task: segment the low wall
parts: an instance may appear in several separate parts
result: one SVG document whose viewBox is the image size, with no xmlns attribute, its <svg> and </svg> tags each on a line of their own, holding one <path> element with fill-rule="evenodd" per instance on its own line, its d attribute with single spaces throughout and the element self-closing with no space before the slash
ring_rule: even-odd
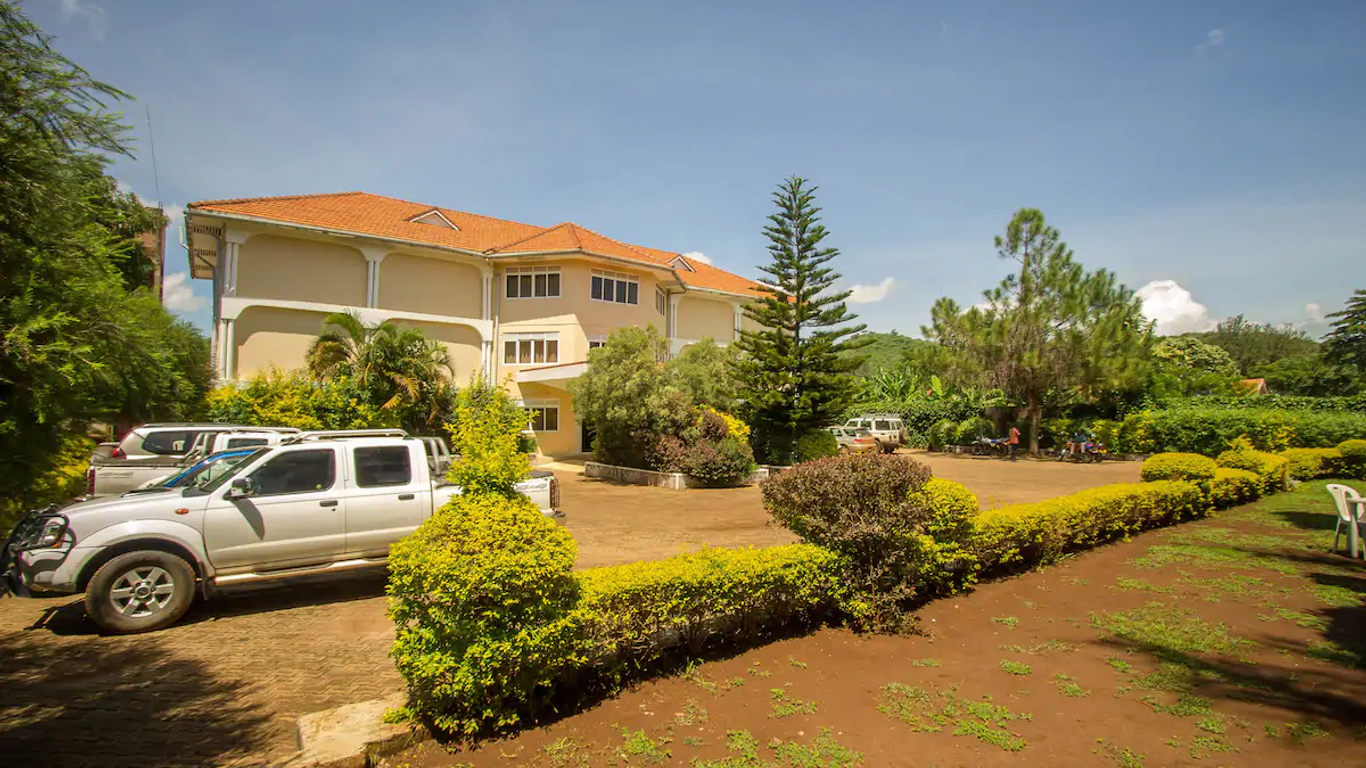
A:
<svg viewBox="0 0 1366 768">
<path fill-rule="evenodd" d="M 699 487 L 700 485 L 684 474 L 662 472 L 605 464 L 591 461 L 584 464 L 584 476 L 604 479 L 625 484 L 661 487 L 676 490 Z M 753 484 L 765 480 L 769 475 L 769 468 L 761 467 L 746 480 L 745 484 Z"/>
</svg>

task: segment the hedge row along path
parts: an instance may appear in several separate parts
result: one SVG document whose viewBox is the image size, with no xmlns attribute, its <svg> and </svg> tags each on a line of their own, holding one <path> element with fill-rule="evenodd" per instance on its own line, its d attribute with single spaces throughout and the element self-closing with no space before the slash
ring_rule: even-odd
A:
<svg viewBox="0 0 1366 768">
<path fill-rule="evenodd" d="M 1168 766 L 1340 766 L 1360 764 L 1366 740 L 1366 567 L 1330 552 L 1334 514 L 1323 480 L 1201 521 L 1152 532 L 1067 559 L 1059 565 L 981 586 L 972 594 L 931 603 L 919 612 L 923 636 L 866 638 L 831 628 L 697 666 L 672 678 L 649 682 L 583 713 L 456 755 L 431 742 L 382 762 L 387 768 L 455 766 L 698 766 L 702 768 L 758 768 L 768 766 L 1115 766 L 1133 768 Z"/>
</svg>

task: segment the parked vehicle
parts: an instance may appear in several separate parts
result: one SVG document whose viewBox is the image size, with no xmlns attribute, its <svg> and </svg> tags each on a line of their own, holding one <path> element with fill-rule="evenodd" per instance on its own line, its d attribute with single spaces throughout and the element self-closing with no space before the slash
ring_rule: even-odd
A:
<svg viewBox="0 0 1366 768">
<path fill-rule="evenodd" d="M 150 481 L 125 494 L 166 491 L 174 489 L 206 484 L 223 472 L 228 471 L 238 463 L 258 450 L 254 447 L 228 450 L 216 453 L 204 458 L 175 474 Z"/>
<path fill-rule="evenodd" d="M 1007 438 L 994 438 L 982 436 L 978 438 L 970 445 L 970 454 L 977 456 L 986 456 L 1009 457 L 1009 446 Z"/>
<path fill-rule="evenodd" d="M 879 444 L 868 429 L 842 426 L 833 426 L 826 429 L 835 436 L 838 447 L 839 453 L 861 453 L 879 450 Z"/>
<path fill-rule="evenodd" d="M 867 414 L 847 420 L 844 426 L 849 427 L 867 429 L 876 440 L 883 453 L 892 453 L 898 448 L 906 444 L 909 440 L 909 435 L 900 417 L 894 414 Z"/>
<path fill-rule="evenodd" d="M 239 425 L 214 423 L 176 422 L 147 423 L 130 431 L 116 444 L 109 448 L 110 444 L 102 442 L 93 455 L 100 458 L 120 460 L 144 460 L 168 456 L 181 457 L 190 451 L 201 434 L 244 428 Z"/>
<path fill-rule="evenodd" d="M 23 595 L 35 591 L 84 594 L 88 614 L 104 630 L 117 633 L 147 632 L 172 624 L 187 610 L 197 591 L 207 598 L 220 588 L 278 578 L 336 572 L 385 564 L 390 545 L 408 534 L 461 489 L 431 476 L 425 443 L 398 431 L 385 435 L 372 432 L 291 435 L 276 446 L 260 446 L 202 483 L 31 512 L 11 532 L 0 563 L 4 585 Z M 552 474 L 542 470 L 516 487 L 548 516 L 558 519 L 558 486 Z"/>
<path fill-rule="evenodd" d="M 1092 435 L 1085 433 L 1078 433 L 1059 451 L 1058 460 L 1063 461 L 1073 460 L 1082 462 L 1097 463 L 1103 461 L 1107 453 L 1106 445 L 1093 440 Z"/>
<path fill-rule="evenodd" d="M 92 458 L 86 477 L 86 498 L 91 499 L 118 495 L 133 489 L 150 485 L 170 476 L 212 454 L 234 448 L 276 444 L 289 435 L 299 434 L 299 430 L 291 428 L 257 427 L 244 427 L 228 425 L 214 425 L 212 429 L 204 429 L 196 433 L 190 445 L 183 452 L 118 458 L 99 458 L 98 454 Z M 145 450 L 149 443 L 156 448 L 181 447 L 179 441 L 169 441 L 163 435 L 179 434 L 157 428 L 136 444 L 139 450 Z M 124 442 L 133 446 L 126 437 Z"/>
</svg>

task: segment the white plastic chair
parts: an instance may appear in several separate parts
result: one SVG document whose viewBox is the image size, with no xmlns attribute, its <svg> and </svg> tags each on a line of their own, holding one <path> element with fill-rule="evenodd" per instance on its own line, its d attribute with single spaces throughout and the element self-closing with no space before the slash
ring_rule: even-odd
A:
<svg viewBox="0 0 1366 768">
<path fill-rule="evenodd" d="M 1342 530 L 1345 523 L 1348 531 L 1349 556 L 1355 558 L 1360 550 L 1366 559 L 1366 542 L 1362 538 L 1362 529 L 1366 522 L 1361 516 L 1366 506 L 1361 502 L 1366 501 L 1351 487 L 1339 484 L 1328 484 L 1327 489 L 1334 498 L 1338 515 L 1333 549 L 1335 553 Z"/>
</svg>

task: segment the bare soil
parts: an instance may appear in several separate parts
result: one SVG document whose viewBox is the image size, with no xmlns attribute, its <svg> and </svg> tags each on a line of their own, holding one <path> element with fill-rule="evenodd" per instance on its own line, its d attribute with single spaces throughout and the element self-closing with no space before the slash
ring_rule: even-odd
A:
<svg viewBox="0 0 1366 768">
<path fill-rule="evenodd" d="M 1169 766 L 1342 767 L 1366 763 L 1366 565 L 1330 552 L 1334 515 L 1322 482 L 1214 518 L 1141 535 L 1018 577 L 981 585 L 970 594 L 931 603 L 918 612 L 922 635 L 862 637 L 840 629 L 825 629 L 706 663 L 670 678 L 653 680 L 563 720 L 454 753 L 432 741 L 382 762 L 389 768 L 458 766 L 753 766 L 1118 766 L 1122 768 Z"/>
<path fill-rule="evenodd" d="M 771 546 L 796 541 L 788 531 L 770 522 L 758 487 L 676 490 L 617 484 L 568 471 L 558 471 L 567 526 L 579 545 L 578 567 L 585 568 L 662 558 L 707 546 Z M 1139 462 L 1108 462 L 1096 465 L 1022 459 L 1015 461 L 911 451 L 903 453 L 930 466 L 936 476 L 959 482 L 977 494 L 982 508 L 1042 500 L 1105 484 L 1139 481 Z"/>
</svg>

